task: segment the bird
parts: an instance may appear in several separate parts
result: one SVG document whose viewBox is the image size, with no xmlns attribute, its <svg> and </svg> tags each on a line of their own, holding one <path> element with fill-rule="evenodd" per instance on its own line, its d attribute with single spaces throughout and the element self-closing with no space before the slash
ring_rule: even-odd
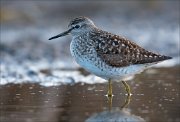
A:
<svg viewBox="0 0 180 122">
<path fill-rule="evenodd" d="M 172 59 L 172 57 L 163 55 L 149 51 L 140 46 L 134 42 L 128 39 L 123 36 L 117 35 L 101 29 L 96 26 L 92 20 L 87 17 L 82 16 L 72 19 L 69 24 L 67 31 L 61 33 L 48 39 L 50 40 L 54 39 L 71 34 L 72 36 L 72 40 L 70 44 L 70 51 L 72 56 L 78 64 L 91 73 L 108 81 L 108 89 L 107 96 L 113 96 L 112 91 L 112 81 L 121 81 L 124 86 L 128 96 L 132 95 L 131 92 L 130 87 L 125 80 L 127 78 L 136 74 L 140 73 L 144 70 L 152 66 L 153 65 L 165 60 Z"/>
</svg>

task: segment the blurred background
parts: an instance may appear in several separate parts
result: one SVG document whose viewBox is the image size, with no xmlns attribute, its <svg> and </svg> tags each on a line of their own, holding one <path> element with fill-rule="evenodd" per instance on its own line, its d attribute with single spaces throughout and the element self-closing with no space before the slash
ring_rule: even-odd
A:
<svg viewBox="0 0 180 122">
<path fill-rule="evenodd" d="M 88 119 L 93 121 L 100 114 L 99 118 L 109 117 L 114 118 L 118 121 L 123 120 L 123 115 L 126 115 L 125 118 L 130 121 L 137 118 L 137 121 L 164 122 L 180 122 L 179 114 L 180 107 L 178 103 L 180 102 L 179 95 L 180 72 L 179 61 L 180 51 L 179 44 L 180 46 L 179 32 L 180 2 L 175 0 L 171 1 L 165 0 L 158 1 L 154 0 L 144 1 L 101 1 L 63 1 L 29 0 L 25 1 L 17 0 L 1 0 L 0 26 L 1 30 L 0 41 L 0 66 L 1 70 L 0 77 L 0 104 L 0 120 L 3 122 L 9 122 L 13 121 L 22 122 L 48 121 L 57 122 L 65 121 L 80 122 Z M 136 76 L 129 82 L 132 87 L 134 95 L 128 108 L 125 112 L 118 109 L 126 97 L 124 96 L 125 92 L 121 84 L 117 82 L 113 83 L 115 97 L 112 105 L 115 109 L 110 115 L 106 110 L 108 107 L 108 102 L 105 96 L 107 88 L 105 80 L 99 78 L 83 70 L 79 65 L 75 63 L 70 54 L 69 47 L 71 40 L 71 36 L 69 36 L 50 41 L 47 39 L 66 30 L 70 20 L 79 16 L 86 16 L 93 20 L 98 27 L 109 32 L 127 37 L 148 50 L 173 57 L 173 59 L 159 64 L 141 74 Z M 94 118 L 90 118 L 92 115 Z"/>
</svg>

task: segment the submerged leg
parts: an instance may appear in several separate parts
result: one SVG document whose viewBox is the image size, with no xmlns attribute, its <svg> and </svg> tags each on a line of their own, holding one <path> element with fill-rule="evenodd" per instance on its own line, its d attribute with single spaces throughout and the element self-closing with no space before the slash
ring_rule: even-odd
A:
<svg viewBox="0 0 180 122">
<path fill-rule="evenodd" d="M 109 78 L 108 83 L 108 94 L 107 92 L 108 97 L 111 97 L 113 95 L 112 92 L 112 82 Z"/>
<path fill-rule="evenodd" d="M 107 96 L 108 100 L 109 110 L 110 112 L 112 108 L 112 102 L 113 96 Z"/>
<path fill-rule="evenodd" d="M 122 81 L 122 82 L 125 87 L 126 92 L 127 91 L 128 96 L 131 96 L 131 93 L 129 85 L 124 81 Z"/>
</svg>

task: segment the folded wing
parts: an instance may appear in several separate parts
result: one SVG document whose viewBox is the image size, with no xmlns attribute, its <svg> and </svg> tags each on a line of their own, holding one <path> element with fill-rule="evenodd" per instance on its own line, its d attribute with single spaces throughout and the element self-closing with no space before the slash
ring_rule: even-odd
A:
<svg viewBox="0 0 180 122">
<path fill-rule="evenodd" d="M 157 54 L 152 52 L 148 51 L 127 39 L 123 37 L 115 35 L 112 34 L 107 32 L 103 32 L 103 36 L 101 31 L 99 33 L 92 35 L 91 34 L 91 38 L 96 44 L 96 48 L 95 46 L 98 55 L 104 62 L 111 66 L 119 67 L 137 64 L 154 63 L 165 60 L 170 59 L 172 58 L 167 56 Z"/>
</svg>

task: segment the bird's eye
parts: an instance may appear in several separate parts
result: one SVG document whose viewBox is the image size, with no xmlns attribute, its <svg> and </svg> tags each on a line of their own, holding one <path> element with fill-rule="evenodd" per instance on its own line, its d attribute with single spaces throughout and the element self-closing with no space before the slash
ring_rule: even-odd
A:
<svg viewBox="0 0 180 122">
<path fill-rule="evenodd" d="M 73 27 L 77 29 L 80 28 L 80 25 L 76 25 L 77 26 Z"/>
</svg>

